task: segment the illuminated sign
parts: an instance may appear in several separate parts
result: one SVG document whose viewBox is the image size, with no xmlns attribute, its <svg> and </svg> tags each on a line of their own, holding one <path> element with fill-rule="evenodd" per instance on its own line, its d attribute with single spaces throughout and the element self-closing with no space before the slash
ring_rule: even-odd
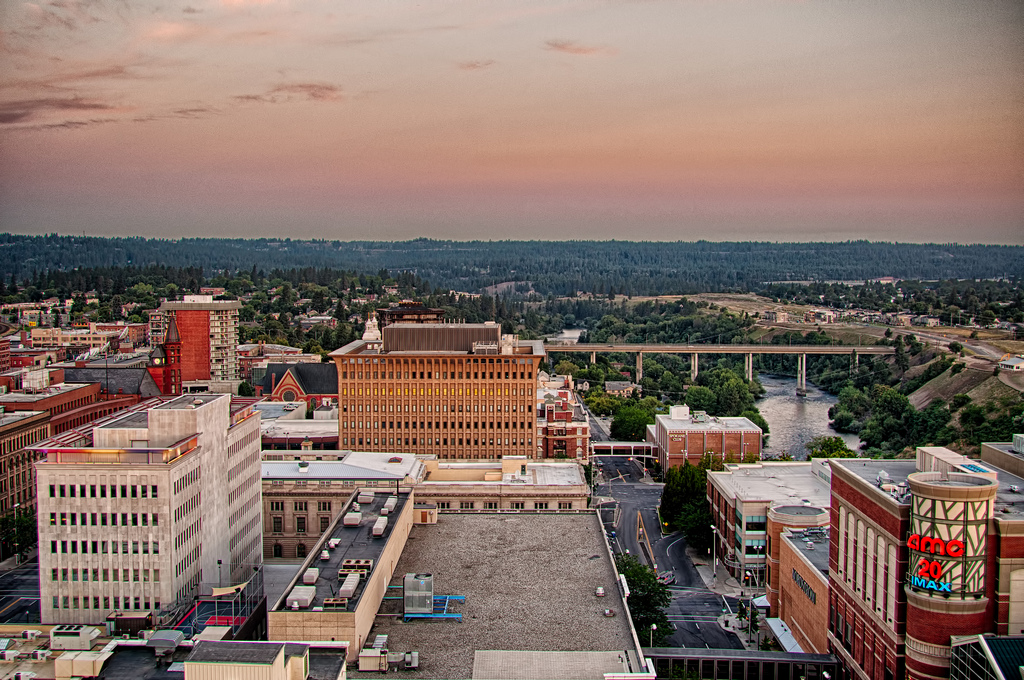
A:
<svg viewBox="0 0 1024 680">
<path fill-rule="evenodd" d="M 942 593 L 952 593 L 952 583 L 941 580 L 944 572 L 943 562 L 922 556 L 912 568 L 910 574 L 910 584 L 915 587 L 923 588 Z M 929 537 L 911 533 L 907 541 L 907 547 L 912 550 L 934 556 L 957 558 L 963 557 L 965 553 L 965 547 L 962 541 L 954 539 L 946 541 L 940 538 Z"/>
</svg>

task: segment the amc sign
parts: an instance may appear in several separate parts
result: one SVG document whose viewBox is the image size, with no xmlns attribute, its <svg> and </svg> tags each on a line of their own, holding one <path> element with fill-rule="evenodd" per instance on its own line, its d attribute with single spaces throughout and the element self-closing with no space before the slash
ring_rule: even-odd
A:
<svg viewBox="0 0 1024 680">
<path fill-rule="evenodd" d="M 910 575 L 910 581 L 912 586 L 948 593 L 952 593 L 952 583 L 942 581 L 943 571 L 943 565 L 941 561 L 922 557 L 912 569 Z M 942 557 L 957 558 L 963 557 L 965 553 L 965 547 L 962 541 L 954 539 L 947 542 L 939 538 L 923 537 L 918 534 L 913 534 L 908 537 L 907 545 L 909 549 L 919 552 Z"/>
</svg>

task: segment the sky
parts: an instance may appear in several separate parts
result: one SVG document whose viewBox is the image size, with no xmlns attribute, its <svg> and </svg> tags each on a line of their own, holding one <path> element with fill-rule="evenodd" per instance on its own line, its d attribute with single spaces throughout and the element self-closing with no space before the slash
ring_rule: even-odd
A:
<svg viewBox="0 0 1024 680">
<path fill-rule="evenodd" d="M 0 232 L 97 235 L 268 237 L 399 240 L 420 237 L 462 239 L 847 240 L 1024 244 L 1024 4 L 1018 0 L 514 0 L 160 0 L 0 0 Z"/>
</svg>

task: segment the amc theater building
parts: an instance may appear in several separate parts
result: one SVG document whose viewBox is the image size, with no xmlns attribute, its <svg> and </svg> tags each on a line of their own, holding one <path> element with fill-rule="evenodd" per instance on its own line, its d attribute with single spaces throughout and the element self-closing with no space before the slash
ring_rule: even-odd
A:
<svg viewBox="0 0 1024 680">
<path fill-rule="evenodd" d="M 1024 485 L 1024 480 L 1006 469 L 1024 473 L 1024 457 L 1011 450 L 994 451 L 978 462 L 940 447 L 918 448 L 916 460 L 832 460 L 828 647 L 841 660 L 847 678 L 887 680 L 949 678 L 951 636 L 991 633 L 1004 635 L 1024 633 Z"/>
</svg>

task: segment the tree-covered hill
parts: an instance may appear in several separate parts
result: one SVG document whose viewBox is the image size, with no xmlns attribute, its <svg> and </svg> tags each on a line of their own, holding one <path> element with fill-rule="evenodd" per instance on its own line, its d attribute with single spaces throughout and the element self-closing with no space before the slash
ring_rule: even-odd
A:
<svg viewBox="0 0 1024 680">
<path fill-rule="evenodd" d="M 21 280 L 40 272 L 88 267 L 136 267 L 154 265 L 201 268 L 207 275 L 223 270 L 325 268 L 370 272 L 382 269 L 412 272 L 436 287 L 475 292 L 500 282 L 518 282 L 512 289 L 564 296 L 580 291 L 634 295 L 690 293 L 725 290 L 755 290 L 772 281 L 805 280 L 862 280 L 887 276 L 912 279 L 980 279 L 1024 276 L 1024 247 L 941 244 L 906 244 L 858 241 L 834 243 L 569 241 L 442 241 L 423 239 L 401 242 L 359 242 L 250 239 L 179 239 L 109 238 L 52 235 L 38 236 L 0 234 L 0 271 Z"/>
</svg>

